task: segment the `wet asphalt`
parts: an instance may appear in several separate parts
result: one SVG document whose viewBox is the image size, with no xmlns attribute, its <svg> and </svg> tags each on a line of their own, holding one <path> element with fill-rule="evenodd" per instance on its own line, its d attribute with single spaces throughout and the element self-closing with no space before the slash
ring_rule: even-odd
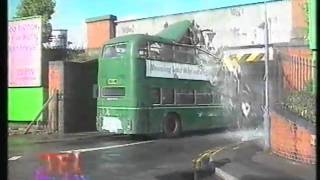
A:
<svg viewBox="0 0 320 180">
<path fill-rule="evenodd" d="M 225 131 L 215 131 L 207 133 L 191 133 L 179 138 L 171 139 L 146 139 L 132 138 L 128 136 L 101 136 L 78 140 L 77 139 L 58 142 L 44 143 L 32 143 L 32 141 L 15 139 L 14 142 L 9 140 L 9 157 L 21 156 L 18 160 L 9 160 L 9 180 L 36 180 L 35 174 L 38 169 L 45 166 L 40 163 L 39 156 L 45 153 L 57 153 L 62 151 L 77 150 L 81 149 L 85 151 L 80 153 L 80 166 L 83 179 L 92 180 L 186 180 L 193 180 L 192 160 L 200 153 L 211 148 L 220 147 L 234 142 L 235 140 L 225 136 Z M 215 176 L 203 175 L 202 179 L 219 179 Z"/>
</svg>

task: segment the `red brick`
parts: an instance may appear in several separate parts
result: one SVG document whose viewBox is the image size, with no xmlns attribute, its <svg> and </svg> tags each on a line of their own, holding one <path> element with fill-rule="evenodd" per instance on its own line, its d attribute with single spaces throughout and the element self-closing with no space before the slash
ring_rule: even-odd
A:
<svg viewBox="0 0 320 180">
<path fill-rule="evenodd" d="M 296 125 L 296 124 L 289 121 L 273 112 L 271 114 L 271 144 L 272 152 L 280 156 L 293 160 L 305 163 L 315 163 L 315 147 L 311 144 L 312 140 L 312 136 L 311 136 L 310 132 L 303 128 Z"/>
</svg>

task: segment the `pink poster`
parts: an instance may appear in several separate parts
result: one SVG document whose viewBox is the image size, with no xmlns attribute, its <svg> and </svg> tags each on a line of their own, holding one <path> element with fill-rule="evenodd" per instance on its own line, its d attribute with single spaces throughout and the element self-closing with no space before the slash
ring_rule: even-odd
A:
<svg viewBox="0 0 320 180">
<path fill-rule="evenodd" d="M 28 87 L 41 86 L 41 23 L 41 17 L 32 17 L 32 18 L 10 21 L 8 28 L 8 43 L 9 47 L 8 54 L 9 58 L 8 63 L 9 75 L 9 87 Z"/>
</svg>

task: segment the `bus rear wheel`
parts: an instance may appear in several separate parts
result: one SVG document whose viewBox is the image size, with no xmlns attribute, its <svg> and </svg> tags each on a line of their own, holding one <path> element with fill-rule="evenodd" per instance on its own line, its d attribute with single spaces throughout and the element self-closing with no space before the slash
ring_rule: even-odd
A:
<svg viewBox="0 0 320 180">
<path fill-rule="evenodd" d="M 174 113 L 169 113 L 165 119 L 164 120 L 164 133 L 165 137 L 171 138 L 178 137 L 181 135 L 181 123 L 180 119 L 178 115 Z"/>
</svg>

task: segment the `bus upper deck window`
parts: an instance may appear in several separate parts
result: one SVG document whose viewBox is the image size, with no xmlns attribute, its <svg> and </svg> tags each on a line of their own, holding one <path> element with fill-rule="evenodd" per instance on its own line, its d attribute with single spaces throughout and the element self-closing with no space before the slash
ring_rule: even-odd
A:
<svg viewBox="0 0 320 180">
<path fill-rule="evenodd" d="M 196 54 L 196 63 L 199 64 L 208 64 L 210 61 L 211 59 L 212 61 L 213 57 L 207 53 L 202 51 L 197 51 Z"/>
<path fill-rule="evenodd" d="M 108 45 L 104 47 L 103 54 L 103 58 L 111 59 L 116 58 L 121 58 L 127 51 L 127 45 L 125 44 L 117 44 L 115 45 Z"/>
<path fill-rule="evenodd" d="M 148 44 L 147 43 L 143 43 L 139 45 L 138 52 L 138 56 L 141 58 L 147 58 L 148 56 Z"/>
<path fill-rule="evenodd" d="M 156 60 L 163 61 L 172 61 L 173 55 L 172 45 L 162 43 L 158 42 L 150 42 L 149 46 L 149 50 L 148 52 L 149 58 Z"/>
<path fill-rule="evenodd" d="M 195 54 L 195 49 L 191 47 L 177 46 L 175 46 L 175 50 L 174 51 L 175 57 L 174 61 L 176 62 L 183 63 L 194 64 Z"/>
</svg>

